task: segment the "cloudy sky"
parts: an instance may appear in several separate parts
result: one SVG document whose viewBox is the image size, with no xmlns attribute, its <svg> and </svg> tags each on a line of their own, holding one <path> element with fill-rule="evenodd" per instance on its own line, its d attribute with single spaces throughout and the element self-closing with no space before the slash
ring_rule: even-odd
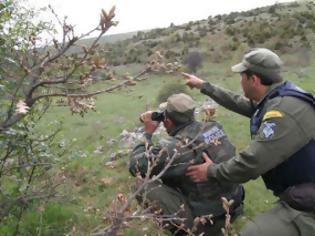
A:
<svg viewBox="0 0 315 236">
<path fill-rule="evenodd" d="M 188 22 L 192 20 L 197 20 L 206 19 L 209 15 L 214 16 L 218 14 L 228 13 L 234 11 L 243 11 L 258 7 L 270 5 L 277 3 L 291 1 L 289 0 L 221 0 L 217 1 L 209 0 L 26 0 L 31 7 L 39 8 L 50 4 L 55 9 L 59 16 L 68 16 L 68 23 L 74 25 L 77 33 L 83 33 L 96 26 L 99 21 L 99 14 L 101 9 L 109 10 L 112 6 L 116 5 L 116 20 L 120 22 L 116 27 L 111 29 L 107 34 L 113 34 L 118 33 L 149 29 L 160 27 L 166 27 L 173 23 L 176 25 Z"/>
</svg>

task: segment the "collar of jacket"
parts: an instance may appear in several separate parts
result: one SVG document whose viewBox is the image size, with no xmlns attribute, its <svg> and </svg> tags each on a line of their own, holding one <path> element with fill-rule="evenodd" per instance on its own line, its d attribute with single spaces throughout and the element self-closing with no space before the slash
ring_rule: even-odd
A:
<svg viewBox="0 0 315 236">
<path fill-rule="evenodd" d="M 178 125 L 173 128 L 169 131 L 169 135 L 171 136 L 175 136 L 178 132 L 187 126 L 193 123 L 194 122 L 196 121 L 190 121 L 188 122 L 187 122 L 183 124 Z"/>
<path fill-rule="evenodd" d="M 257 103 L 256 107 L 258 107 L 262 104 L 260 103 L 263 103 L 266 97 L 275 89 L 285 83 L 285 81 L 281 81 L 283 82 L 275 83 L 270 86 L 269 87 L 266 93 L 261 100 Z"/>
</svg>

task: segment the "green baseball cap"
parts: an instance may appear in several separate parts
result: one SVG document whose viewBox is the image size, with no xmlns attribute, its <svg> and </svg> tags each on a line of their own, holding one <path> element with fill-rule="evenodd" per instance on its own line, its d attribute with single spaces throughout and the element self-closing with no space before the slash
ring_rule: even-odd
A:
<svg viewBox="0 0 315 236">
<path fill-rule="evenodd" d="M 194 112 L 196 105 L 195 101 L 188 95 L 183 93 L 178 93 L 180 94 L 174 94 L 169 97 L 168 96 L 167 102 L 160 104 L 159 109 L 166 112 L 166 116 L 178 123 L 184 123 L 186 122 L 194 119 Z"/>
<path fill-rule="evenodd" d="M 272 79 L 274 75 L 275 79 L 279 78 L 276 75 L 280 75 L 283 63 L 279 56 L 270 50 L 265 48 L 255 48 L 253 49 L 252 49 L 247 53 L 243 56 L 242 62 L 231 67 L 232 72 L 240 73 L 244 72 L 247 70 L 258 73 L 262 75 L 264 75 Z"/>
</svg>

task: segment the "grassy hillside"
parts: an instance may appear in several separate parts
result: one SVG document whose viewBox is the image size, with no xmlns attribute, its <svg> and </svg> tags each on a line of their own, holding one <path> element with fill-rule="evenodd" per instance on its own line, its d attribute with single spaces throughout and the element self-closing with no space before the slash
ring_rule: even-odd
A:
<svg viewBox="0 0 315 236">
<path fill-rule="evenodd" d="M 111 44 L 105 44 L 104 48 L 106 52 L 104 55 L 111 64 L 142 63 L 146 61 L 147 57 L 158 50 L 170 61 L 183 61 L 191 51 L 197 51 L 201 53 L 205 59 L 214 62 L 222 62 L 240 52 L 252 47 L 267 47 L 281 53 L 292 53 L 297 52 L 306 48 L 314 48 L 315 10 L 315 5 L 314 1 L 301 1 L 284 4 L 276 4 L 271 6 L 254 9 L 246 12 L 234 12 L 230 14 L 219 15 L 198 21 L 191 22 L 181 25 L 172 25 L 167 28 L 160 28 L 144 32 L 139 32 L 130 39 Z"/>
</svg>

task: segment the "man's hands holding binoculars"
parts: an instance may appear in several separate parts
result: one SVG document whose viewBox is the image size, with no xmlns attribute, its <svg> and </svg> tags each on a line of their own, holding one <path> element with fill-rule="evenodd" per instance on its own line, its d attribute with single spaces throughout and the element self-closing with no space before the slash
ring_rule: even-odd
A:
<svg viewBox="0 0 315 236">
<path fill-rule="evenodd" d="M 153 134 L 159 126 L 160 122 L 152 120 L 152 115 L 153 111 L 149 111 L 142 113 L 140 116 L 140 121 L 143 122 L 145 131 L 146 133 Z"/>
</svg>

